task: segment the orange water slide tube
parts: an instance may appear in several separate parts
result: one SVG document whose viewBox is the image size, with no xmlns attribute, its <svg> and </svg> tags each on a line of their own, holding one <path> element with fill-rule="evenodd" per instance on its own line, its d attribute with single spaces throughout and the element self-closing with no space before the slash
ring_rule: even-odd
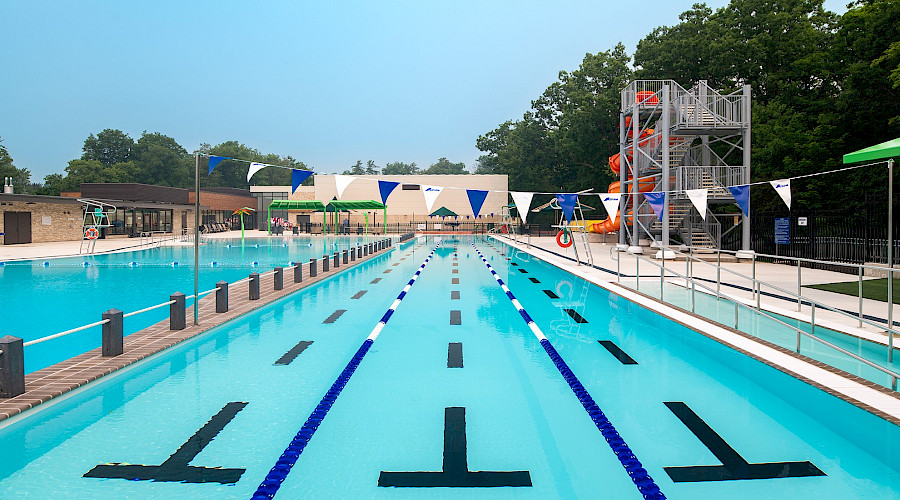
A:
<svg viewBox="0 0 900 500">
<path fill-rule="evenodd" d="M 617 213 L 615 217 L 609 217 L 603 221 L 598 223 L 594 223 L 591 228 L 591 232 L 600 233 L 606 233 L 618 231 L 620 227 L 620 219 Z M 653 190 L 655 186 L 655 180 L 652 176 L 644 179 L 639 179 L 638 188 L 638 192 L 648 192 Z M 609 185 L 607 192 L 613 193 L 622 192 L 620 186 L 620 182 L 614 182 Z M 628 194 L 632 191 L 631 177 L 626 184 Z M 630 216 L 631 210 L 626 210 L 626 220 L 630 222 L 632 219 Z"/>
</svg>

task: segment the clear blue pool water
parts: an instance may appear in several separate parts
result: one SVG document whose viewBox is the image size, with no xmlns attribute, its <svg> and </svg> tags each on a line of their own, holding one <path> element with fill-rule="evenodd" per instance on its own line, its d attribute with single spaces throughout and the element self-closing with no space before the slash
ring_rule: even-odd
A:
<svg viewBox="0 0 900 500">
<path fill-rule="evenodd" d="M 454 261 L 454 239 L 444 241 L 356 371 L 283 484 L 277 498 L 640 498 L 639 492 L 558 371 L 464 237 Z M 434 245 L 432 240 L 413 242 L 231 322 L 0 430 L 0 498 L 249 498 L 355 352 Z M 897 427 L 573 276 L 500 244 L 479 239 L 476 243 L 584 385 L 668 498 L 831 499 L 900 497 Z M 378 488 L 380 471 L 441 471 L 445 412 L 448 407 L 465 407 L 468 470 L 529 472 L 532 487 L 468 488 Z M 749 463 L 811 461 L 826 476 L 726 481 L 672 482 L 664 467 L 720 465 L 716 457 L 666 405 L 683 402 Z M 190 462 L 192 466 L 245 469 L 234 484 L 82 478 L 99 463 L 161 464 L 227 404 L 247 403 Z M 625 366 L 597 342 L 611 340 L 639 364 Z M 462 343 L 464 368 L 448 368 L 448 343 Z M 314 342 L 288 365 L 273 364 L 301 340 Z M 322 322 L 338 308 L 347 310 L 334 324 Z M 573 309 L 588 322 L 576 323 L 564 309 Z M 450 325 L 453 310 L 460 311 L 461 325 Z"/>
<path fill-rule="evenodd" d="M 41 260 L 6 262 L 0 268 L 0 302 L 3 306 L 0 316 L 0 336 L 10 334 L 28 341 L 99 321 L 103 312 L 115 308 L 127 313 L 168 301 L 171 294 L 177 291 L 193 295 L 194 262 L 193 245 L 156 248 L 117 253 Z M 232 282 L 245 278 L 252 272 L 266 272 L 277 266 L 288 266 L 290 262 L 306 262 L 362 242 L 364 237 L 334 237 L 316 238 L 287 236 L 272 238 L 248 238 L 243 245 L 240 240 L 214 239 L 200 247 L 199 291 L 210 290 L 220 280 Z M 32 372 L 97 347 L 100 343 L 100 328 L 96 327 L 26 348 L 26 372 Z M 169 309 L 161 308 L 124 319 L 125 334 L 133 333 L 166 318 Z"/>
</svg>

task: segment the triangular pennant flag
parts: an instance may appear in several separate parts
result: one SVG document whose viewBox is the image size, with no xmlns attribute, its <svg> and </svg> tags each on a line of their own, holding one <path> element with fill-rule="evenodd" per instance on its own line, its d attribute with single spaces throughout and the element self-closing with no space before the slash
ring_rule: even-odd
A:
<svg viewBox="0 0 900 500">
<path fill-rule="evenodd" d="M 247 182 L 249 183 L 250 180 L 255 173 L 269 165 L 262 163 L 254 162 L 250 163 L 247 175 Z"/>
<path fill-rule="evenodd" d="M 378 183 L 380 193 L 383 205 L 385 204 L 389 196 L 392 192 L 399 184 L 399 182 L 387 181 L 379 180 Z"/>
<path fill-rule="evenodd" d="M 791 184 L 790 179 L 784 179 L 780 180 L 770 181 L 770 183 L 786 204 L 789 209 L 791 208 Z"/>
<path fill-rule="evenodd" d="M 292 189 L 291 193 L 293 194 L 297 189 L 313 172 L 305 170 L 293 169 L 291 178 L 292 180 Z"/>
<path fill-rule="evenodd" d="M 335 175 L 335 181 L 337 192 L 337 196 L 340 200 L 344 191 L 348 185 L 354 181 L 356 177 L 341 175 Z"/>
<path fill-rule="evenodd" d="M 209 157 L 208 176 L 220 162 L 231 158 L 211 155 Z"/>
<path fill-rule="evenodd" d="M 468 189 L 466 190 L 474 216 L 478 218 L 478 216 L 486 198 L 488 191 L 484 190 L 470 190 Z"/>
<path fill-rule="evenodd" d="M 604 193 L 600 195 L 601 201 L 606 210 L 608 214 L 609 218 L 614 219 L 619 211 L 621 197 L 621 193 Z"/>
<path fill-rule="evenodd" d="M 567 222 L 571 221 L 574 213 L 574 209 L 577 202 L 578 194 L 557 194 L 555 195 L 562 210 L 564 215 Z"/>
<path fill-rule="evenodd" d="M 708 195 L 708 189 L 702 189 L 685 190 L 686 194 L 703 219 L 704 221 L 706 218 Z"/>
<path fill-rule="evenodd" d="M 742 185 L 738 186 L 730 186 L 728 188 L 738 205 L 741 209 L 745 216 L 749 217 L 749 193 L 750 195 L 749 185 Z"/>
<path fill-rule="evenodd" d="M 645 192 L 644 195 L 646 200 L 653 210 L 659 220 L 662 220 L 663 216 L 663 210 L 666 204 L 666 192 Z"/>
<path fill-rule="evenodd" d="M 517 192 L 511 191 L 510 194 L 512 197 L 520 218 L 524 224 L 526 222 L 530 207 L 534 194 L 533 192 Z"/>
<path fill-rule="evenodd" d="M 422 185 L 423 195 L 425 199 L 427 210 L 430 213 L 434 204 L 437 198 L 443 189 L 443 187 L 435 186 Z"/>
</svg>

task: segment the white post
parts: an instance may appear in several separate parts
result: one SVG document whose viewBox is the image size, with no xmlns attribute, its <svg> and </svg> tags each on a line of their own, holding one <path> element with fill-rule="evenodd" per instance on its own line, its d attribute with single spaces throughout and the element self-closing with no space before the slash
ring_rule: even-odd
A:
<svg viewBox="0 0 900 500">
<path fill-rule="evenodd" d="M 198 294 L 199 288 L 198 284 L 199 278 L 199 209 L 200 205 L 199 200 L 199 153 L 195 153 L 195 221 L 194 244 L 194 305 L 193 309 L 194 321 L 194 325 L 199 325 L 199 299 Z"/>
</svg>

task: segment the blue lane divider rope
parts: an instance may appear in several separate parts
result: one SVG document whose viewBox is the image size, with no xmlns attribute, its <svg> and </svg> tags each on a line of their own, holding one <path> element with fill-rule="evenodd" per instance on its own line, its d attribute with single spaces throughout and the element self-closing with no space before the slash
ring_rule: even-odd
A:
<svg viewBox="0 0 900 500">
<path fill-rule="evenodd" d="M 443 240 L 439 239 L 436 246 L 429 254 L 358 350 L 329 389 L 267 475 L 251 498 L 257 500 L 273 498 L 303 451 L 341 392 L 400 303 L 433 256 Z"/>
<path fill-rule="evenodd" d="M 473 242 L 472 246 L 476 252 L 539 341 L 542 346 L 582 405 L 645 499 L 652 500 L 661 500 L 666 498 L 657 485 L 596 403 L 541 330 L 535 323 Z"/>
</svg>

